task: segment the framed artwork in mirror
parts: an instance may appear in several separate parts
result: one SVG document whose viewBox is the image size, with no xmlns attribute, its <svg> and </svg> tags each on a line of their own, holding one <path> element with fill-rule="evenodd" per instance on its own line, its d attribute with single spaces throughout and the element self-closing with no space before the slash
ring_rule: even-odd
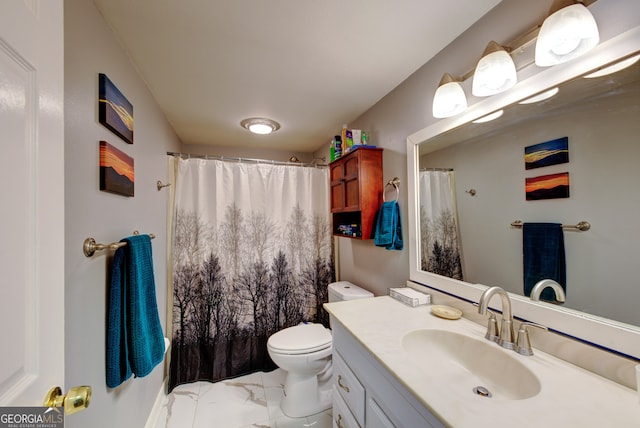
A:
<svg viewBox="0 0 640 428">
<path fill-rule="evenodd" d="M 525 147 L 525 168 L 526 170 L 560 164 L 569 162 L 568 137 L 562 137 L 553 140 Z"/>
<path fill-rule="evenodd" d="M 569 198 L 569 175 L 568 171 L 563 173 L 551 174 L 536 177 L 526 178 L 526 201 L 563 198 Z"/>
<path fill-rule="evenodd" d="M 129 144 L 133 144 L 133 128 L 134 124 L 133 111 L 133 106 L 104 73 L 99 73 L 99 122 L 104 126 L 113 132 Z"/>
</svg>

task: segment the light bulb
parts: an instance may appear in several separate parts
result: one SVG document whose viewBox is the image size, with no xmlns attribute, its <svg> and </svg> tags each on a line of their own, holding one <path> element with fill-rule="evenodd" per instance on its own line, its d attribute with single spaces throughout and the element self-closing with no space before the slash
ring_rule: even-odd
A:
<svg viewBox="0 0 640 428">
<path fill-rule="evenodd" d="M 599 41 L 599 33 L 594 17 L 584 5 L 578 3 L 560 9 L 545 19 L 538 35 L 535 51 L 535 63 L 539 66 L 550 66 L 568 61 L 585 53 L 597 45 Z"/>
<path fill-rule="evenodd" d="M 515 65 L 511 57 L 503 47 L 492 41 L 489 43 L 476 67 L 473 77 L 472 92 L 474 96 L 483 97 L 497 94 L 506 91 L 515 85 L 517 81 L 517 75 Z"/>
<path fill-rule="evenodd" d="M 454 81 L 451 81 L 440 85 L 436 91 L 433 101 L 433 116 L 436 118 L 445 118 L 454 116 L 464 111 L 467 107 L 467 101 L 464 91 L 459 83 Z"/>
</svg>

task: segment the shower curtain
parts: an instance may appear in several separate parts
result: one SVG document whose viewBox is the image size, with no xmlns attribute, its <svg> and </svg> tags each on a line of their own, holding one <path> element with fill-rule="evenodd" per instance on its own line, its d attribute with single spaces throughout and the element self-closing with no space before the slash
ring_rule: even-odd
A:
<svg viewBox="0 0 640 428">
<path fill-rule="evenodd" d="M 419 171 L 419 181 L 421 260 L 421 269 L 452 278 L 462 280 L 463 276 L 455 194 L 454 170 L 430 170 Z"/>
<path fill-rule="evenodd" d="M 213 381 L 276 367 L 270 359 L 266 347 L 267 338 L 278 330 L 304 322 L 319 322 L 328 326 L 328 315 L 321 305 L 327 301 L 327 286 L 335 277 L 329 219 L 328 169 L 259 163 L 242 163 L 208 159 L 183 159 L 175 157 L 175 197 L 173 217 L 172 277 L 173 281 L 173 335 L 169 379 L 169 391 L 178 384 L 199 380 Z"/>
</svg>

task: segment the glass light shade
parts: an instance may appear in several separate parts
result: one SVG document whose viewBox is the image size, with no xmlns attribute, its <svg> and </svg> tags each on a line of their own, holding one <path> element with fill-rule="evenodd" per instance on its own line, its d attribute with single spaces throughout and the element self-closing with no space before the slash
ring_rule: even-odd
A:
<svg viewBox="0 0 640 428">
<path fill-rule="evenodd" d="M 274 130 L 271 126 L 263 124 L 253 124 L 248 127 L 251 132 L 258 134 L 268 134 L 270 133 Z"/>
<path fill-rule="evenodd" d="M 472 92 L 474 96 L 482 97 L 494 95 L 508 90 L 516 84 L 517 78 L 516 68 L 512 58 L 504 49 L 500 48 L 498 50 L 484 55 L 477 64 L 473 77 Z"/>
<path fill-rule="evenodd" d="M 566 62 L 587 52 L 596 46 L 599 42 L 599 33 L 594 17 L 583 4 L 573 4 L 557 11 L 545 19 L 538 35 L 535 50 L 535 64 L 539 66 L 550 66 Z"/>
<path fill-rule="evenodd" d="M 445 118 L 454 116 L 464 111 L 467 107 L 467 103 L 466 96 L 462 87 L 458 82 L 453 81 L 443 84 L 441 84 L 436 91 L 433 101 L 433 116 L 436 118 Z"/>
<path fill-rule="evenodd" d="M 608 66 L 597 71 L 584 76 L 584 78 L 596 78 L 615 73 L 631 66 L 640 60 L 640 54 L 632 57 L 625 60 L 620 61 L 610 66 Z"/>
<path fill-rule="evenodd" d="M 253 133 L 258 134 L 269 134 L 274 131 L 278 130 L 280 128 L 280 124 L 270 119 L 266 118 L 248 118 L 240 122 L 241 126 L 246 129 Z"/>
<path fill-rule="evenodd" d="M 471 122 L 476 124 L 485 123 L 494 120 L 502 116 L 504 112 L 503 110 L 499 110 L 497 111 L 489 114 L 473 121 Z"/>
<path fill-rule="evenodd" d="M 550 89 L 539 94 L 523 100 L 518 103 L 521 104 L 530 104 L 540 102 L 548 99 L 554 96 L 559 92 L 559 88 L 557 87 L 553 87 L 555 88 Z"/>
</svg>

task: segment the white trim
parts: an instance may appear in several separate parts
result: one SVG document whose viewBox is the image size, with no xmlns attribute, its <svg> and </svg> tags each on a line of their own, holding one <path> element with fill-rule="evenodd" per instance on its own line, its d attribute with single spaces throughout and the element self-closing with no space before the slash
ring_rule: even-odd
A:
<svg viewBox="0 0 640 428">
<path fill-rule="evenodd" d="M 167 396 L 165 393 L 166 384 L 166 377 L 163 381 L 156 397 L 156 399 L 145 424 L 145 428 L 156 428 L 157 426 L 158 418 L 161 416 L 163 407 L 166 402 Z"/>
</svg>

